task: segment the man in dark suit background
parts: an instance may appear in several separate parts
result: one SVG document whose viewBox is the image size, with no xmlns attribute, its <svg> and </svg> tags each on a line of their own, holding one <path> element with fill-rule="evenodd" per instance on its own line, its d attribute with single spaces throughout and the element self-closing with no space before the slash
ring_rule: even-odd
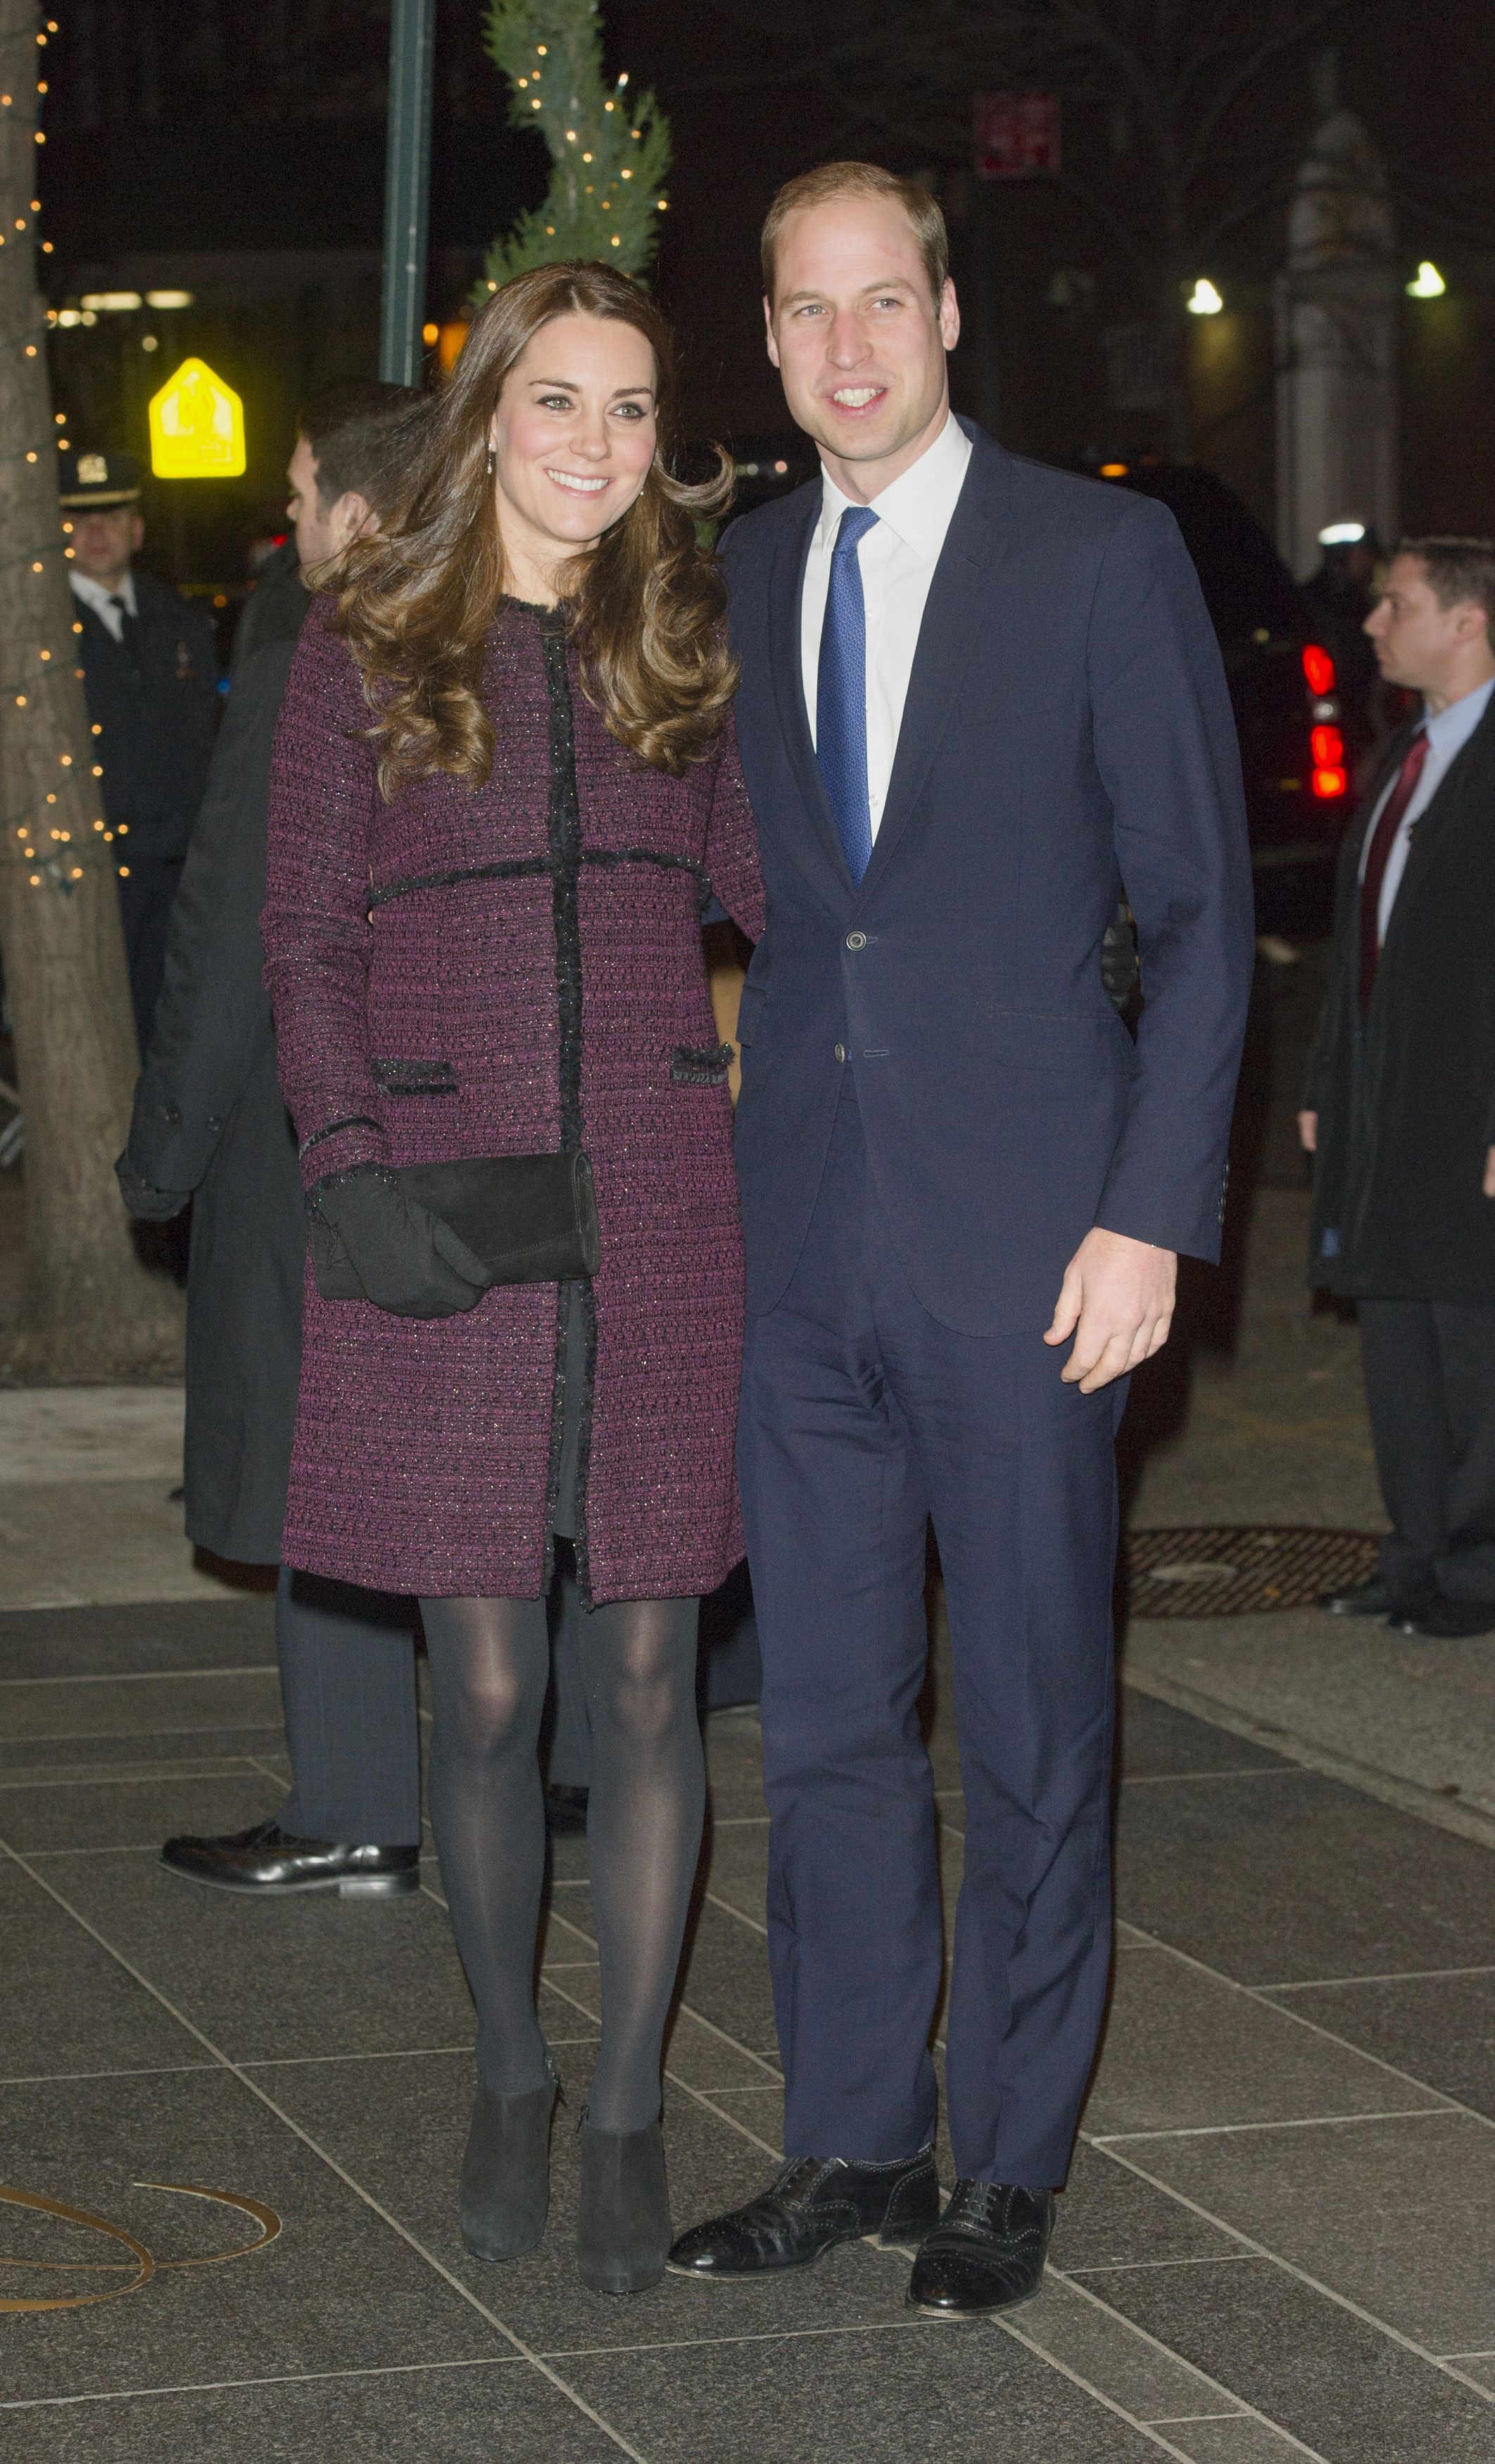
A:
<svg viewBox="0 0 1495 2464">
<path fill-rule="evenodd" d="M 88 712 L 102 770 L 103 805 L 118 864 L 118 887 L 139 1048 L 145 1052 L 162 982 L 167 924 L 212 752 L 217 713 L 217 663 L 212 628 L 201 610 L 133 562 L 144 542 L 140 465 L 125 454 L 78 453 L 72 487 L 60 497 L 74 548 L 69 570 Z"/>
<path fill-rule="evenodd" d="M 1309 1279 L 1357 1303 L 1367 1399 L 1382 1496 L 1391 1524 L 1374 1577 L 1324 1602 L 1337 1615 L 1384 1617 L 1406 1632 L 1448 1639 L 1495 1632 L 1495 541 L 1440 538 L 1403 541 L 1365 627 L 1387 682 L 1422 693 L 1423 712 L 1391 741 L 1380 774 L 1345 837 L 1338 882 L 1331 977 L 1308 1069 L 1299 1131 L 1315 1161 Z"/>
<path fill-rule="evenodd" d="M 141 1219 L 166 1220 L 193 1200 L 187 1291 L 186 1525 L 194 1543 L 231 1562 L 278 1564 L 298 1375 L 306 1221 L 293 1129 L 279 1090 L 272 1010 L 260 979 L 268 782 L 275 725 L 313 581 L 387 505 L 409 450 L 403 430 L 422 397 L 403 386 L 363 383 L 333 386 L 305 411 L 288 473 L 300 579 L 251 599 L 234 661 L 231 691 L 171 923 L 165 983 L 119 1175 L 126 1205 Z M 318 1887 L 385 1896 L 418 1888 L 419 1762 L 411 1604 L 280 1570 L 275 1630 L 293 1785 L 275 1819 L 239 1834 L 169 1839 L 163 1861 L 190 1880 L 266 1897 Z"/>
<path fill-rule="evenodd" d="M 737 1147 L 749 1279 L 739 1462 L 762 1656 L 771 1965 L 786 2080 L 785 2166 L 763 2196 L 676 2243 L 675 2272 L 722 2278 L 802 2264 L 855 2234 L 920 2240 L 910 2299 L 942 2316 L 1000 2308 L 1036 2290 L 1102 2014 L 1110 1959 L 1109 1822 L 1115 1430 L 1128 1374 L 1167 1338 L 1178 1251 L 1218 1256 L 1226 1143 L 1252 961 L 1251 898 L 1238 749 L 1215 637 L 1174 520 L 1151 501 L 1016 460 L 950 411 L 945 359 L 959 331 L 941 214 L 925 189 L 867 165 L 835 165 L 788 185 L 763 231 L 768 343 L 794 416 L 820 447 L 822 481 L 744 517 L 726 534 L 739 740 L 761 839 L 769 918 L 743 990 Z M 942 1939 L 932 1774 L 919 1729 L 926 1517 L 933 1516 L 947 1588 L 967 1824 L 948 2025 L 948 2109 L 958 2183 L 938 2226 L 932 2032 Z M 1145 1005 L 1134 1047 L 1101 980 L 1101 943 L 1123 888 L 1137 920 Z"/>
</svg>

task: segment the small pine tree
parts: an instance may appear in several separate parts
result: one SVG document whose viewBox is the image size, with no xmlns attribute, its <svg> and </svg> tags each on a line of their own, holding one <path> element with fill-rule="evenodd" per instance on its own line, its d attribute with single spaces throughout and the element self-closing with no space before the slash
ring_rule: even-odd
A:
<svg viewBox="0 0 1495 2464">
<path fill-rule="evenodd" d="M 514 124 L 540 132 L 553 159 L 550 184 L 543 206 L 526 212 L 490 248 L 477 298 L 533 266 L 560 261 L 602 261 L 639 278 L 647 275 L 656 252 L 671 154 L 669 124 L 650 93 L 628 99 L 627 74 L 609 85 L 605 80 L 597 0 L 490 0 L 484 46 L 511 82 L 510 117 Z"/>
</svg>

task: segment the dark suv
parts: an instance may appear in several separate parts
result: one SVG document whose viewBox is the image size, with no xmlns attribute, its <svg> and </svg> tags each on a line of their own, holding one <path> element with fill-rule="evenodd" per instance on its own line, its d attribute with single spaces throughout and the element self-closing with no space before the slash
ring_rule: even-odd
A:
<svg viewBox="0 0 1495 2464">
<path fill-rule="evenodd" d="M 1330 863 L 1352 805 L 1354 768 L 1366 747 L 1364 725 L 1342 704 L 1333 659 L 1313 638 L 1304 597 L 1264 529 L 1223 481 L 1198 468 L 1144 461 L 1102 466 L 1101 477 L 1154 498 L 1173 512 L 1196 567 L 1222 654 L 1240 738 L 1259 909 L 1280 906 L 1270 875 L 1298 876 L 1281 886 L 1292 905 L 1317 908 L 1327 891 Z"/>
</svg>

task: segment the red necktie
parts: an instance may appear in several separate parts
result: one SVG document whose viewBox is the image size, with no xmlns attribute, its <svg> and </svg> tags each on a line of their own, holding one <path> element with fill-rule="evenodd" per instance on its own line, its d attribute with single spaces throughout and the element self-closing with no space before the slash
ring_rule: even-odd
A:
<svg viewBox="0 0 1495 2464">
<path fill-rule="evenodd" d="M 1425 728 L 1419 728 L 1405 755 L 1399 772 L 1376 822 L 1367 855 L 1360 889 L 1359 923 L 1360 929 L 1359 997 L 1362 1014 L 1368 1009 L 1380 952 L 1379 914 L 1380 896 L 1388 862 L 1399 827 L 1418 783 L 1430 747 Z"/>
</svg>

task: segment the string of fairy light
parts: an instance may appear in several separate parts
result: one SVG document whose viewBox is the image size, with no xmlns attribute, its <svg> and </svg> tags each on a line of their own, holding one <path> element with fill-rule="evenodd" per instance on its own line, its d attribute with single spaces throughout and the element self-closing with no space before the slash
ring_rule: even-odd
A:
<svg viewBox="0 0 1495 2464">
<path fill-rule="evenodd" d="M 0 863 L 27 870 L 30 887 L 39 890 L 48 884 L 70 895 L 88 869 L 128 876 L 129 868 L 112 852 L 118 834 L 101 816 L 94 817 L 89 833 L 81 840 L 48 815 L 59 805 L 59 794 L 80 766 L 72 750 L 57 748 L 55 757 L 60 783 L 0 822 L 3 843 Z M 38 675 L 0 684 L 0 707 L 30 710 L 37 684 L 45 685 L 62 671 L 53 649 L 39 642 L 33 646 Z M 0 111 L 25 126 L 50 90 L 44 76 L 28 80 L 17 77 L 0 87 Z M 49 557 L 74 558 L 73 546 L 51 539 L 39 546 L 0 560 L 0 571 L 28 564 L 33 575 L 44 574 Z M 31 240 L 45 255 L 53 253 L 53 243 L 35 236 L 41 200 L 31 198 L 28 216 L 13 217 L 13 231 L 0 231 L 0 248 Z M 0 349 L 21 351 L 27 360 L 38 357 L 39 344 L 24 331 L 0 337 Z M 20 448 L 0 457 L 0 463 L 40 464 L 41 448 Z M 48 18 L 33 38 L 42 51 L 59 31 L 57 21 Z M 45 131 L 33 123 L 30 134 L 37 147 L 46 143 Z M 61 434 L 54 440 L 57 452 L 71 451 L 70 439 Z M 103 778 L 102 765 L 96 761 L 89 766 L 94 781 Z M 54 413 L 55 427 L 66 428 L 66 413 Z M 74 531 L 71 519 L 62 521 L 64 539 Z M 71 632 L 81 636 L 83 625 L 75 618 Z M 76 666 L 73 678 L 81 683 L 84 669 Z M 34 105 L 24 89 L 29 82 L 37 99 Z M 102 729 L 95 722 L 89 732 L 97 739 Z"/>
<path fill-rule="evenodd" d="M 526 99 L 532 112 L 540 112 L 545 104 L 542 65 L 517 76 L 514 83 Z M 612 97 L 604 101 L 605 114 L 625 113 L 628 76 L 626 71 L 618 76 Z M 543 64 L 549 56 L 550 46 L 542 42 L 534 45 L 535 58 Z M 567 144 L 582 145 L 579 130 L 568 127 L 563 131 Z M 621 181 L 630 182 L 635 174 L 631 166 L 621 165 L 617 175 Z M 592 165 L 595 152 L 583 147 L 579 156 L 582 165 Z M 612 200 L 605 195 L 600 201 L 601 211 L 610 211 Z M 629 134 L 636 144 L 644 133 L 640 127 L 630 127 Z M 656 199 L 656 210 L 663 214 L 668 209 L 668 199 Z M 616 249 L 622 247 L 621 235 L 613 233 L 609 245 Z M 594 184 L 583 183 L 586 195 L 596 194 Z M 547 236 L 555 236 L 556 226 L 549 224 L 544 226 Z M 497 290 L 497 282 L 490 278 L 486 286 L 490 293 Z"/>
</svg>

